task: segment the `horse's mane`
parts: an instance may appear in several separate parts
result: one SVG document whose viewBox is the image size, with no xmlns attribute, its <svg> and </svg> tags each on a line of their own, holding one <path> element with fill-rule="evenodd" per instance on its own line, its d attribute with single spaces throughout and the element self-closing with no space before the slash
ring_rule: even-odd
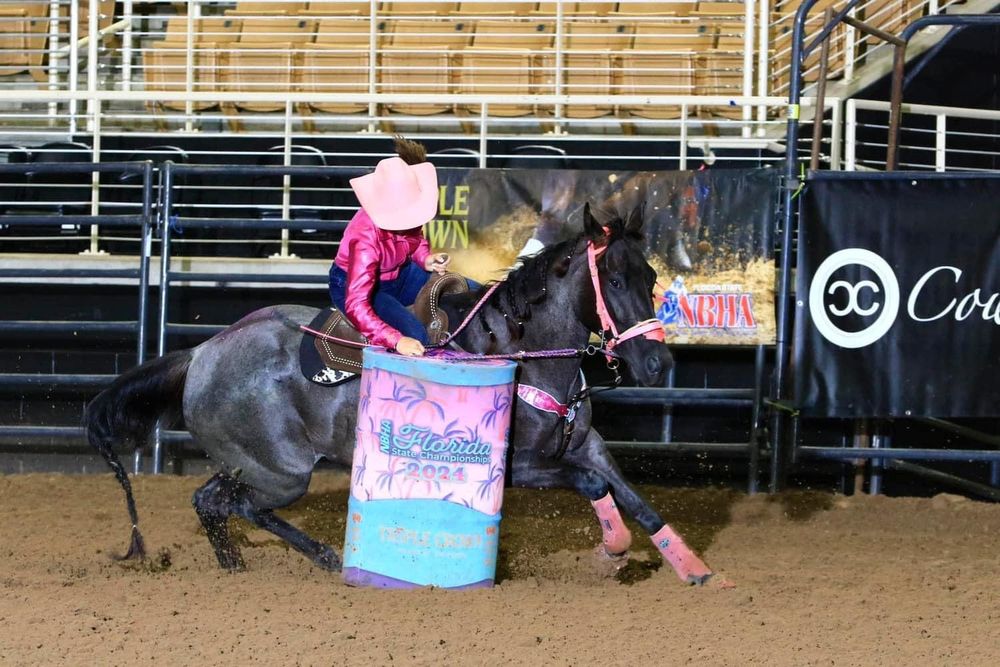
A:
<svg viewBox="0 0 1000 667">
<path fill-rule="evenodd" d="M 531 256 L 524 258 L 522 265 L 510 271 L 500 286 L 490 297 L 487 304 L 502 315 L 512 339 L 517 340 L 524 335 L 524 322 L 531 320 L 533 306 L 544 302 L 548 295 L 548 279 L 550 275 L 560 278 L 566 275 L 571 261 L 582 239 L 589 234 L 585 231 L 571 238 L 550 246 Z M 642 239 L 642 235 L 628 224 L 628 219 L 620 214 L 616 214 L 604 224 L 605 233 L 592 239 L 596 245 L 608 245 L 621 238 Z M 480 325 L 490 338 L 490 348 L 495 342 L 495 336 L 486 320 L 484 307 L 478 315 Z M 475 296 L 476 302 L 495 282 L 483 286 Z M 638 213 L 641 217 L 641 210 L 637 209 L 629 217 Z"/>
</svg>

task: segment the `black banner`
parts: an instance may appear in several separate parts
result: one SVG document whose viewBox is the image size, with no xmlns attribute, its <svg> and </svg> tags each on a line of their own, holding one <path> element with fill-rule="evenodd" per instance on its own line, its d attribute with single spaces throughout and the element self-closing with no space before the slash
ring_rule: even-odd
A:
<svg viewBox="0 0 1000 667">
<path fill-rule="evenodd" d="M 794 362 L 795 398 L 804 414 L 829 417 L 902 416 L 982 417 L 1000 415 L 1000 177 L 994 175 L 910 174 L 823 174 L 811 179 L 801 196 L 800 209 Z"/>
</svg>

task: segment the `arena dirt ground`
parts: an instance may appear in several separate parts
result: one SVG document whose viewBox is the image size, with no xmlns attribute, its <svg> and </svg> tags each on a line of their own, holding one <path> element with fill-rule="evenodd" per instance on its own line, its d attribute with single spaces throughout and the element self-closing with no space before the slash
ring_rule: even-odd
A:
<svg viewBox="0 0 1000 667">
<path fill-rule="evenodd" d="M 0 477 L 0 665 L 565 665 L 1000 665 L 1000 507 L 946 495 L 930 499 L 848 498 L 812 493 L 748 497 L 726 489 L 643 489 L 710 564 L 738 585 L 734 589 L 686 587 L 640 539 L 631 564 L 615 577 L 601 573 L 590 553 L 600 536 L 588 506 L 570 492 L 507 490 L 501 537 L 500 580 L 494 589 L 466 592 L 427 589 L 403 592 L 348 588 L 338 576 L 321 571 L 265 533 L 237 524 L 249 570 L 236 576 L 220 572 L 188 500 L 201 478 L 144 476 L 135 481 L 136 495 L 147 544 L 157 556 L 143 566 L 122 566 L 109 558 L 125 546 L 129 527 L 120 488 L 111 476 L 24 475 Z M 317 474 L 309 495 L 284 515 L 340 548 L 348 484 L 343 474 Z"/>
</svg>

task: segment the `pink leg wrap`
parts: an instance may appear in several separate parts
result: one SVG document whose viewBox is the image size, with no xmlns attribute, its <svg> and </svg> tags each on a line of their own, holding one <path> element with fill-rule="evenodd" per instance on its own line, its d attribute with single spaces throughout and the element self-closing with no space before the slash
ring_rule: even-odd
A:
<svg viewBox="0 0 1000 667">
<path fill-rule="evenodd" d="M 697 584 L 704 584 L 713 573 L 688 547 L 681 538 L 669 525 L 665 524 L 657 533 L 651 536 L 653 543 L 663 556 L 671 565 L 680 579 L 688 583 Z"/>
<path fill-rule="evenodd" d="M 622 554 L 628 550 L 632 541 L 631 533 L 625 525 L 610 492 L 606 496 L 596 501 L 591 501 L 603 532 L 603 543 L 607 553 L 613 555 Z"/>
</svg>

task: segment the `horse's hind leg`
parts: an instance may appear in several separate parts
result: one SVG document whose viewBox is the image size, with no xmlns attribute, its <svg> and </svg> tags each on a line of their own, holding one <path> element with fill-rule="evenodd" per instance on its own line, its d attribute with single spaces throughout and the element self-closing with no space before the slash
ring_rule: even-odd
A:
<svg viewBox="0 0 1000 667">
<path fill-rule="evenodd" d="M 247 494 L 233 508 L 234 513 L 246 519 L 255 525 L 272 533 L 282 539 L 311 560 L 319 567 L 329 571 L 340 572 L 342 564 L 341 559 L 330 546 L 314 540 L 304 533 L 274 514 L 272 510 L 256 508 Z"/>
<path fill-rule="evenodd" d="M 329 546 L 314 540 L 273 513 L 274 508 L 287 506 L 304 495 L 309 483 L 309 474 L 298 475 L 281 486 L 281 493 L 275 493 L 274 489 L 267 493 L 255 491 L 250 485 L 219 472 L 194 494 L 193 502 L 222 568 L 230 570 L 242 570 L 245 566 L 241 554 L 230 538 L 226 522 L 230 514 L 235 514 L 276 535 L 322 568 L 331 571 L 339 571 L 341 567 L 340 557 Z"/>
<path fill-rule="evenodd" d="M 228 531 L 227 520 L 232 511 L 233 504 L 240 493 L 239 484 L 236 480 L 223 473 L 217 473 L 194 493 L 192 501 L 198 516 L 204 528 L 221 567 L 231 571 L 243 570 L 245 565 L 239 550 L 232 542 Z"/>
</svg>

